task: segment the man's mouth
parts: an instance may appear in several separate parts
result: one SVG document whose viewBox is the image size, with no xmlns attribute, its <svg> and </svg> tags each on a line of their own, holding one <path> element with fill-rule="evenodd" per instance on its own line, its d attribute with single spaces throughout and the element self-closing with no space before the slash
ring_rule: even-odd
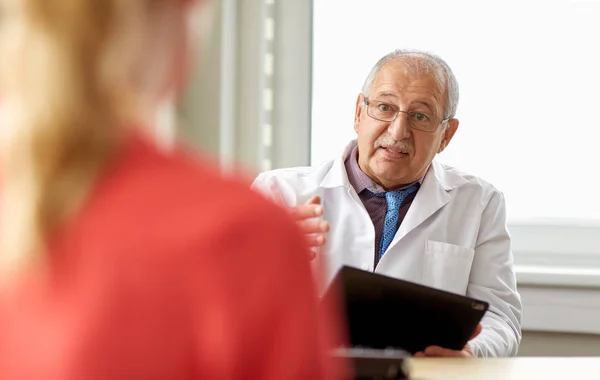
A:
<svg viewBox="0 0 600 380">
<path fill-rule="evenodd" d="M 407 149 L 395 147 L 381 146 L 380 148 L 385 150 L 388 153 L 392 155 L 396 155 L 400 156 L 401 155 L 405 155 L 409 154 L 408 150 Z"/>
</svg>

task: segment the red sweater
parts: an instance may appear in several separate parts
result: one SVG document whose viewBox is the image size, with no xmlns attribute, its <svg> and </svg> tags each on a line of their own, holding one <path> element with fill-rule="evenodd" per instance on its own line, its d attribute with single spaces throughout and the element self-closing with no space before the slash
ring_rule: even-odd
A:
<svg viewBox="0 0 600 380">
<path fill-rule="evenodd" d="M 317 311 L 316 294 L 302 237 L 284 212 L 249 190 L 245 184 L 223 179 L 215 171 L 182 152 L 164 154 L 145 139 L 136 136 L 126 147 L 97 185 L 79 215 L 51 240 L 45 268 L 30 272 L 16 287 L 4 288 L 0 296 L 0 379 L 88 380 L 219 379 L 337 379 L 337 371 L 325 357 L 331 329 Z"/>
</svg>

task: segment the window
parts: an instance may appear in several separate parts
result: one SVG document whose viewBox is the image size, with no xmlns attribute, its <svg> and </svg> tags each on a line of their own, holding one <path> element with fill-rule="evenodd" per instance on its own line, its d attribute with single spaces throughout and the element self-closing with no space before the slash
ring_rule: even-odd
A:
<svg viewBox="0 0 600 380">
<path fill-rule="evenodd" d="M 401 1 L 343 2 L 343 17 L 339 17 L 342 2 L 317 0 L 315 4 L 312 163 L 331 157 L 333 147 L 339 151 L 353 134 L 352 121 L 356 97 L 369 70 L 379 57 L 396 47 L 416 47 L 440 54 L 455 71 L 461 90 L 458 117 L 461 122 L 457 135 L 440 160 L 487 179 L 506 194 L 511 219 L 551 218 L 600 219 L 600 199 L 597 188 L 600 183 L 600 171 L 595 168 L 598 157 L 597 148 L 600 137 L 600 69 L 600 47 L 594 42 L 600 33 L 600 4 L 565 1 L 504 1 L 500 2 L 444 1 L 413 2 Z M 335 18 L 335 29 L 329 23 Z"/>
<path fill-rule="evenodd" d="M 198 68 L 183 100 L 178 108 L 177 137 L 218 157 L 224 170 L 238 169 L 240 163 L 250 178 L 260 171 L 275 168 L 308 164 L 310 139 L 310 101 L 311 33 L 312 3 L 308 1 L 264 0 L 223 0 L 211 2 L 212 30 L 196 61 Z M 168 125 L 164 130 L 169 134 Z"/>
<path fill-rule="evenodd" d="M 418 1 L 374 0 L 367 1 L 315 0 L 313 32 L 313 91 L 311 161 L 315 164 L 338 153 L 354 135 L 353 120 L 355 102 L 365 77 L 379 58 L 395 48 L 415 48 L 434 52 L 446 60 L 458 78 L 461 95 L 457 115 L 461 125 L 450 146 L 438 159 L 491 182 L 505 194 L 511 230 L 518 263 L 538 265 L 553 255 L 564 261 L 587 267 L 590 255 L 600 257 L 600 177 L 598 148 L 600 137 L 600 48 L 596 41 L 600 33 L 600 1 L 539 0 L 507 1 L 424 0 Z M 586 256 L 585 260 L 572 260 L 578 255 Z"/>
</svg>

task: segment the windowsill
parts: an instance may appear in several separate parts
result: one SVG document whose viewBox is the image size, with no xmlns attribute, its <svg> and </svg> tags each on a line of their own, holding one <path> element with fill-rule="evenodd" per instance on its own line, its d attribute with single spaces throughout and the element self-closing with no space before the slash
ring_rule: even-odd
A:
<svg viewBox="0 0 600 380">
<path fill-rule="evenodd" d="M 591 288 L 600 288 L 600 267 L 592 267 L 588 268 L 572 267 L 541 266 L 537 265 L 516 265 L 515 269 L 517 274 L 518 283 L 521 285 L 549 287 Z"/>
<path fill-rule="evenodd" d="M 592 265 L 586 268 L 582 267 L 526 265 L 516 265 L 518 288 L 522 298 L 523 306 L 522 329 L 528 331 L 558 332 L 590 334 L 600 334 L 600 279 L 600 266 Z"/>
</svg>

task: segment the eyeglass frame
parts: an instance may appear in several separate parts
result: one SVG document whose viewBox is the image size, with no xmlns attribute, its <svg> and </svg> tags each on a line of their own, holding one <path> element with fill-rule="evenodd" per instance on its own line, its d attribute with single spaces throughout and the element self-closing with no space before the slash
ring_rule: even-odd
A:
<svg viewBox="0 0 600 380">
<path fill-rule="evenodd" d="M 376 102 L 384 103 L 399 109 L 396 114 L 392 120 L 383 120 L 373 117 L 369 112 L 369 102 L 371 102 L 367 96 L 363 95 L 363 102 L 365 102 L 367 115 L 373 119 L 383 122 L 390 123 L 394 122 L 398 116 L 399 113 L 407 114 L 407 116 L 410 116 L 410 113 L 421 113 L 414 111 L 405 111 L 391 104 L 385 102 L 377 101 Z M 411 129 L 414 129 L 423 132 L 429 133 L 433 133 L 437 131 L 440 125 L 452 119 L 452 117 L 447 117 L 449 118 L 443 119 L 438 123 L 437 122 L 435 129 L 431 130 L 432 131 L 416 128 L 411 124 L 410 119 L 407 120 L 409 125 Z"/>
</svg>

